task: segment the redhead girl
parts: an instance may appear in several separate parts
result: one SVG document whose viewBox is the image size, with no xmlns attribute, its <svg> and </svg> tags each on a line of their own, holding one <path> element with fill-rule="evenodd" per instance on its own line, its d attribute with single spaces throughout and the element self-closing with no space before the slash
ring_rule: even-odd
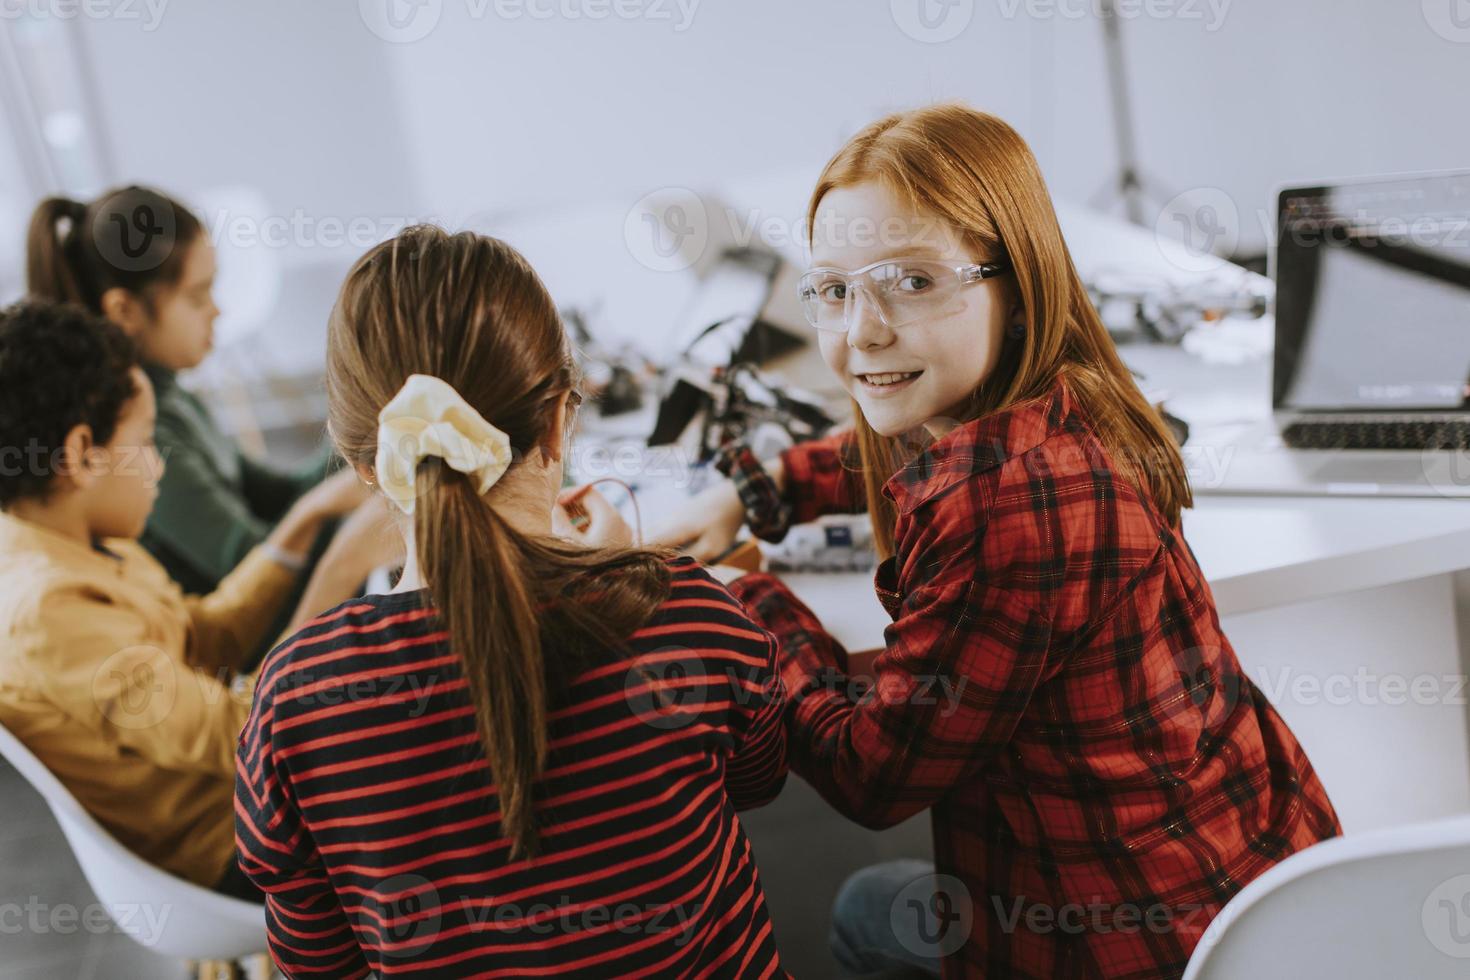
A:
<svg viewBox="0 0 1470 980">
<path fill-rule="evenodd" d="M 237 806 L 242 869 L 268 894 L 267 921 L 274 958 L 288 977 L 783 977 L 752 852 L 735 811 L 774 798 L 787 772 L 784 703 L 773 638 L 752 623 L 738 602 L 691 558 L 633 548 L 629 529 L 593 490 L 578 499 L 591 524 L 578 530 L 559 499 L 570 416 L 578 400 L 571 348 L 551 297 L 522 257 L 499 240 L 418 227 L 372 250 L 350 272 L 330 322 L 327 378 L 331 432 L 345 458 L 396 507 L 410 560 L 394 593 L 349 601 L 315 620 L 267 657 L 240 749 Z"/>
<path fill-rule="evenodd" d="M 809 201 L 813 264 L 799 288 L 824 358 L 855 403 L 853 432 L 792 449 L 768 465 L 737 453 L 735 480 L 710 489 L 656 536 L 717 555 L 745 521 L 765 537 L 828 512 L 869 512 L 881 557 L 875 588 L 892 618 L 868 695 L 854 698 L 844 677 L 846 654 L 807 609 L 773 577 L 751 573 L 730 587 L 781 644 L 794 769 L 849 818 L 878 829 L 930 809 L 936 864 L 870 867 L 845 884 L 834 914 L 833 951 L 851 973 L 905 966 L 950 977 L 1179 977 L 1210 918 L 1243 886 L 1286 855 L 1340 832 L 1324 788 L 1283 720 L 1244 674 L 1218 620 L 1210 591 L 1180 530 L 1180 510 L 1192 503 L 1180 455 L 1160 417 L 1141 395 L 1094 311 L 1070 258 L 1038 166 L 1023 140 L 1001 120 L 952 104 L 884 117 L 861 131 L 827 164 Z M 926 696 L 947 687 L 957 700 Z"/>
</svg>

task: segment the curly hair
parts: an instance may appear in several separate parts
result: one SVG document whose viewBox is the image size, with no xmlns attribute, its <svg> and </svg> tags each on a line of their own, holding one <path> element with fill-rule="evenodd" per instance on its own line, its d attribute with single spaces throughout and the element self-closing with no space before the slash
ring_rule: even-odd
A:
<svg viewBox="0 0 1470 980">
<path fill-rule="evenodd" d="M 75 305 L 30 301 L 0 309 L 0 507 L 7 507 L 18 499 L 45 498 L 54 479 L 49 460 L 64 444 L 68 432 L 80 423 L 89 425 L 96 445 L 111 441 L 124 405 L 138 392 L 130 370 L 140 362 L 133 342 L 119 328 Z"/>
</svg>

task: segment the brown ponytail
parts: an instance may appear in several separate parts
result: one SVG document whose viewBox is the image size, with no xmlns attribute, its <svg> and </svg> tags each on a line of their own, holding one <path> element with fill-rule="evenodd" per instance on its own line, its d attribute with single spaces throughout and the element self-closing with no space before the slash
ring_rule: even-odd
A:
<svg viewBox="0 0 1470 980">
<path fill-rule="evenodd" d="M 203 233 L 203 225 L 185 206 L 158 192 L 144 187 L 132 186 L 113 189 L 89 204 L 62 197 L 45 198 L 34 210 L 28 231 L 26 249 L 28 294 L 33 298 L 79 305 L 101 315 L 103 296 L 111 288 L 123 288 L 150 304 L 157 288 L 175 285 L 182 276 L 186 250 Z"/>
<path fill-rule="evenodd" d="M 28 291 L 32 297 L 89 306 L 75 272 L 79 262 L 67 253 L 76 251 L 78 230 L 85 222 L 86 204 L 62 197 L 51 197 L 42 201 L 33 212 L 27 236 L 26 266 Z"/>
<path fill-rule="evenodd" d="M 502 835 L 512 842 L 512 857 L 539 851 L 532 790 L 546 763 L 548 713 L 563 689 L 597 651 L 627 639 L 668 596 L 669 574 L 663 553 L 640 550 L 590 551 L 552 537 L 529 537 L 507 524 L 492 506 L 501 484 L 482 499 L 469 479 L 431 456 L 419 464 L 414 525 L 419 568 L 463 667 L 480 735 L 498 789 Z M 341 453 L 355 465 L 371 468 L 376 454 L 377 414 L 412 373 L 433 375 L 450 383 L 473 408 L 509 436 L 516 463 L 549 439 L 562 398 L 575 391 L 576 376 L 565 332 L 548 292 L 523 257 L 496 239 L 417 225 L 371 251 L 354 266 L 342 288 L 329 325 L 327 384 L 331 430 Z"/>
</svg>

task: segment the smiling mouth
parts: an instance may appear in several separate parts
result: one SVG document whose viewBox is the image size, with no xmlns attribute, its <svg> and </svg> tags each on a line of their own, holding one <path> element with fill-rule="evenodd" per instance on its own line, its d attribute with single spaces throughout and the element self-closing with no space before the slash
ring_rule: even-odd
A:
<svg viewBox="0 0 1470 980">
<path fill-rule="evenodd" d="M 854 375 L 858 380 L 867 386 L 878 389 L 899 387 L 917 378 L 923 371 L 915 371 L 913 372 L 896 372 L 861 374 Z"/>
</svg>

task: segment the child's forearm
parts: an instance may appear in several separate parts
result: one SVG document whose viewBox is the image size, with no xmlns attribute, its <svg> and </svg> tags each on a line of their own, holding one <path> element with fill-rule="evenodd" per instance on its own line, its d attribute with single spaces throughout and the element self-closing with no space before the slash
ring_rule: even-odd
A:
<svg viewBox="0 0 1470 980">
<path fill-rule="evenodd" d="M 297 559 L 303 565 L 321 529 L 327 515 L 317 507 L 312 498 L 306 497 L 297 501 L 271 531 L 264 543 L 275 554 Z"/>
</svg>

